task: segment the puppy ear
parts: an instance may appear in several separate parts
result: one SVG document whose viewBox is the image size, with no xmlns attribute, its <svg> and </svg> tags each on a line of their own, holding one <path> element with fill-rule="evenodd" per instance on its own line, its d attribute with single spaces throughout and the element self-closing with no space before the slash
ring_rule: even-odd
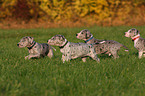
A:
<svg viewBox="0 0 145 96">
<path fill-rule="evenodd" d="M 91 37 L 91 35 L 90 31 L 87 30 L 86 35 L 86 39 L 87 39 Z"/>
<path fill-rule="evenodd" d="M 140 32 L 136 29 L 134 32 L 135 35 L 138 35 Z"/>
<path fill-rule="evenodd" d="M 66 39 L 65 38 L 62 34 L 59 39 L 62 41 Z"/>
<path fill-rule="evenodd" d="M 137 34 L 139 34 L 140 33 L 137 29 Z"/>
<path fill-rule="evenodd" d="M 35 38 L 32 37 L 28 37 L 28 41 L 32 44 L 33 43 L 33 39 Z"/>
</svg>

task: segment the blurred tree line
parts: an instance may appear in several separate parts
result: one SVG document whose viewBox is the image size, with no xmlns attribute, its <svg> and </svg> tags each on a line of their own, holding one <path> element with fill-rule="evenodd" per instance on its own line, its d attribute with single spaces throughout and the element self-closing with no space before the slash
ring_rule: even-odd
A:
<svg viewBox="0 0 145 96">
<path fill-rule="evenodd" d="M 12 18 L 16 20 L 21 20 L 28 21 L 28 22 L 33 19 L 33 20 L 40 21 L 38 20 L 54 22 L 68 21 L 72 21 L 74 22 L 80 19 L 81 18 L 85 18 L 86 21 L 92 21 L 96 20 L 97 22 L 101 22 L 105 20 L 110 21 L 114 20 L 116 18 L 121 21 L 128 20 L 128 18 L 134 18 L 132 17 L 138 18 L 136 17 L 143 18 L 144 20 L 145 10 L 144 12 L 145 4 L 145 0 L 0 0 L 0 20 L 3 20 L 7 18 Z"/>
</svg>

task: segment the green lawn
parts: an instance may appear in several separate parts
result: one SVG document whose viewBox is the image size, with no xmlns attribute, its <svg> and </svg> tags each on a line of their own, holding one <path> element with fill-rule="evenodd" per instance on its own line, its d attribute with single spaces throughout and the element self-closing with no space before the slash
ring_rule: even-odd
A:
<svg viewBox="0 0 145 96">
<path fill-rule="evenodd" d="M 145 96 L 145 58 L 138 59 L 138 55 L 137 51 L 134 47 L 133 43 L 130 38 L 124 37 L 124 32 L 131 28 L 136 28 L 140 31 L 141 37 L 145 38 L 145 26 L 136 26 L 131 27 L 123 26 L 121 27 L 100 27 L 78 28 L 64 28 L 36 29 L 32 29 L 6 30 L 0 29 L 0 96 Z M 24 59 L 28 54 L 28 48 L 18 48 L 17 44 L 23 36 L 32 36 L 36 42 L 43 43 L 47 43 L 48 39 L 57 34 L 61 34 L 65 36 L 68 41 L 73 42 L 84 42 L 76 38 L 76 33 L 80 32 L 83 29 L 89 29 L 92 34 L 93 34 L 95 38 L 100 39 L 114 40 L 119 42 L 123 44 L 129 48 L 129 52 L 125 52 L 123 47 L 119 52 L 120 58 L 115 60 L 107 55 L 103 54 L 102 55 L 98 54 L 98 56 L 100 59 L 100 64 L 90 58 L 87 58 L 87 62 L 82 62 L 80 57 L 69 62 L 62 63 L 61 59 L 61 55 L 60 51 L 58 47 L 54 46 L 58 51 L 54 51 L 55 58 L 50 59 L 48 57 L 37 59 L 26 60 Z"/>
</svg>

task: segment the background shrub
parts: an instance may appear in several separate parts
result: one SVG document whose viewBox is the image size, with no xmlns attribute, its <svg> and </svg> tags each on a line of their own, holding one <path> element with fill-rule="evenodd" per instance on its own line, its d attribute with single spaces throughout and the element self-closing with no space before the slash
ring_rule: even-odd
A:
<svg viewBox="0 0 145 96">
<path fill-rule="evenodd" d="M 18 18 L 27 21 L 33 20 L 37 21 L 54 22 L 58 23 L 59 22 L 69 21 L 74 22 L 78 21 L 80 22 L 81 20 L 87 22 L 94 22 L 95 20 L 95 23 L 99 22 L 99 24 L 107 23 L 111 25 L 114 24 L 118 24 L 118 23 L 122 24 L 122 25 L 132 21 L 132 19 L 133 19 L 137 20 L 134 22 L 140 22 L 141 20 L 143 25 L 145 21 L 145 11 L 143 10 L 145 7 L 145 0 L 1 0 L 0 5 L 0 18 L 1 20 L 7 18 Z"/>
</svg>

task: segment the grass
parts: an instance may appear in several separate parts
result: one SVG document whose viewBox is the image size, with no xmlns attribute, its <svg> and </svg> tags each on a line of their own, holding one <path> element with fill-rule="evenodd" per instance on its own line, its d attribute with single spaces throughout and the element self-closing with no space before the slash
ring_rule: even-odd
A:
<svg viewBox="0 0 145 96">
<path fill-rule="evenodd" d="M 130 38 L 124 37 L 124 32 L 133 27 L 122 26 L 120 27 L 90 27 L 88 28 L 96 38 L 101 39 L 115 40 L 127 46 L 130 50 L 129 52 L 125 52 L 123 48 L 119 51 L 120 58 L 115 60 L 108 56 L 104 54 L 103 55 L 97 54 L 100 59 L 100 63 L 97 62 L 87 57 L 87 62 L 82 62 L 80 57 L 69 62 L 62 63 L 61 58 L 61 54 L 58 47 L 53 46 L 58 50 L 54 51 L 55 57 L 51 59 L 47 57 L 38 59 L 25 60 L 24 57 L 28 55 L 28 51 L 26 47 L 21 49 L 16 46 L 22 37 L 27 36 L 32 36 L 36 42 L 44 43 L 53 36 L 57 34 L 61 34 L 65 36 L 68 41 L 75 42 L 83 42 L 82 40 L 78 40 L 75 36 L 80 31 L 87 28 L 68 28 L 32 29 L 6 30 L 0 29 L 0 89 L 0 96 L 145 96 L 145 58 L 138 59 L 138 55 L 137 50 L 133 47 L 133 43 Z M 145 26 L 132 26 L 140 31 L 142 37 L 145 38 Z"/>
</svg>

